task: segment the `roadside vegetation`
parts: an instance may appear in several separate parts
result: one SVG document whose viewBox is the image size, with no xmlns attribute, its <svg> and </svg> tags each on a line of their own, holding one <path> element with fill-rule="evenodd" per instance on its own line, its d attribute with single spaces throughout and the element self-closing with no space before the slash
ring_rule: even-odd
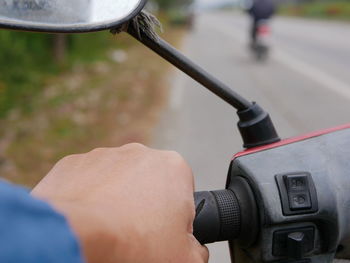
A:
<svg viewBox="0 0 350 263">
<path fill-rule="evenodd" d="M 65 155 L 88 151 L 96 147 L 108 147 L 117 146 L 133 141 L 147 143 L 161 110 L 167 95 L 167 74 L 170 68 L 167 63 L 143 46 L 125 34 L 114 36 L 107 32 L 94 33 L 78 35 L 55 35 L 17 32 L 0 30 L 0 171 L 1 177 L 17 183 L 33 186 L 49 171 L 53 164 Z M 184 32 L 184 27 L 174 27 L 169 24 L 169 15 L 163 10 L 169 7 L 159 5 L 165 30 L 163 37 L 175 45 L 179 43 Z"/>
<path fill-rule="evenodd" d="M 350 21 L 350 1 L 346 0 L 321 0 L 317 1 L 307 1 L 293 4 L 283 5 L 280 9 L 280 14 L 284 15 L 305 17 L 312 18 L 331 19 L 346 20 Z"/>
<path fill-rule="evenodd" d="M 79 35 L 60 36 L 47 34 L 31 33 L 2 30 L 0 33 L 0 63 L 1 67 L 0 80 L 0 118 L 6 117 L 14 109 L 19 110 L 23 113 L 29 113 L 34 110 L 37 97 L 46 87 L 46 83 L 51 77 L 69 70 L 75 67 L 79 64 L 88 64 L 98 60 L 106 58 L 106 51 L 112 47 L 117 48 L 118 43 L 105 33 L 98 33 Z M 64 42 L 59 45 L 57 42 Z"/>
</svg>

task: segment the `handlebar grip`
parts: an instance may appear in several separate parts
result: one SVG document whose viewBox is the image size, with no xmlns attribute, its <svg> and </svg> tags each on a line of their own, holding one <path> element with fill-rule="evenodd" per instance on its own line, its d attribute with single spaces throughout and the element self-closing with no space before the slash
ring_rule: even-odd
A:
<svg viewBox="0 0 350 263">
<path fill-rule="evenodd" d="M 221 241 L 226 241 L 238 238 L 241 230 L 241 212 L 237 197 L 232 190 L 221 190 L 217 191 L 196 192 L 194 195 L 196 211 L 196 215 L 193 226 L 194 228 L 194 235 L 201 244 L 206 244 Z"/>
</svg>

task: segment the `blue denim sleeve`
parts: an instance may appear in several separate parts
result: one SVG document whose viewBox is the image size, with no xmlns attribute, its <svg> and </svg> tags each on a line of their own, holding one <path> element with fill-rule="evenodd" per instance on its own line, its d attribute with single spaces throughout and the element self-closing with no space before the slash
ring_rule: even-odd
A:
<svg viewBox="0 0 350 263">
<path fill-rule="evenodd" d="M 27 190 L 13 185 L 8 184 L 0 180 L 0 262 L 9 263 L 84 263 L 84 260 L 78 242 L 71 230 L 65 218 L 61 215 L 53 210 L 47 203 L 34 199 Z"/>
</svg>

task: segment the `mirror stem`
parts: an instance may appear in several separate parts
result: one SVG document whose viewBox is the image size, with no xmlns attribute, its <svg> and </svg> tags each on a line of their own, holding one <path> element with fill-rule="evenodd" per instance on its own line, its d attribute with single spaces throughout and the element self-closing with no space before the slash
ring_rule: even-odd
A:
<svg viewBox="0 0 350 263">
<path fill-rule="evenodd" d="M 142 43 L 169 62 L 212 92 L 238 110 L 237 113 L 240 119 L 238 126 L 240 132 L 244 143 L 244 148 L 253 148 L 259 146 L 271 144 L 280 140 L 270 117 L 259 105 L 250 102 L 235 92 L 230 88 L 207 72 L 182 54 L 169 44 L 160 38 L 154 39 L 141 30 L 138 32 L 131 26 L 128 27 L 128 33 Z"/>
<path fill-rule="evenodd" d="M 141 29 L 138 33 L 131 25 L 128 30 L 129 34 L 152 50 L 186 74 L 201 84 L 209 90 L 231 105 L 238 110 L 245 110 L 251 107 L 253 104 L 235 92 L 230 88 L 219 80 L 194 63 L 169 44 L 159 37 L 157 40 L 152 39 L 145 33 Z"/>
</svg>

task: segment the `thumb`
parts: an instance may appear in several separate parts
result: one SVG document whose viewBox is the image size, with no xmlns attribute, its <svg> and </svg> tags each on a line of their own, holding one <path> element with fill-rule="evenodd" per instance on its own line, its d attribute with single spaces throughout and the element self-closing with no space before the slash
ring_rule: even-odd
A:
<svg viewBox="0 0 350 263">
<path fill-rule="evenodd" d="M 191 236 L 191 241 L 193 248 L 194 255 L 195 261 L 193 262 L 203 263 L 207 263 L 209 260 L 209 251 L 207 247 L 203 245 L 200 244 L 196 238 L 192 235 Z"/>
</svg>

